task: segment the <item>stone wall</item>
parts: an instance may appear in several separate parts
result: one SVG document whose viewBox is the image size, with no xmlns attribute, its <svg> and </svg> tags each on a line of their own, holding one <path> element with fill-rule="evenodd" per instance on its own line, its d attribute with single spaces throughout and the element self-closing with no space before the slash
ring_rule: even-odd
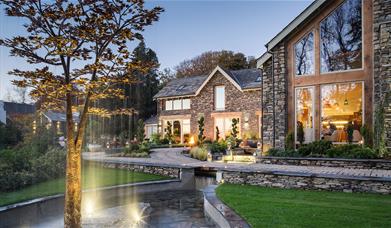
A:
<svg viewBox="0 0 391 228">
<path fill-rule="evenodd" d="M 271 147 L 284 148 L 285 144 L 285 139 L 287 132 L 288 121 L 287 112 L 288 103 L 287 99 L 288 95 L 287 84 L 287 79 L 286 52 L 284 43 L 282 43 L 273 48 L 274 58 L 270 58 L 264 65 L 263 70 L 263 84 L 262 88 L 263 94 L 262 102 L 263 112 L 263 127 L 262 131 L 264 148 L 266 150 Z M 273 61 L 273 67 L 271 66 Z"/>
<path fill-rule="evenodd" d="M 368 178 L 353 178 L 325 177 L 313 175 L 286 174 L 269 172 L 268 173 L 256 172 L 223 171 L 222 170 L 221 178 L 224 183 L 256 185 L 266 187 L 272 187 L 293 189 L 319 190 L 349 192 L 364 192 L 386 194 L 391 194 L 391 180 Z"/>
<path fill-rule="evenodd" d="M 153 166 L 134 164 L 118 163 L 104 162 L 102 165 L 107 168 L 112 168 L 125 169 L 131 171 L 140 172 L 159 175 L 174 178 L 180 178 L 180 168 L 167 167 L 161 166 Z"/>
<path fill-rule="evenodd" d="M 252 132 L 257 133 L 259 132 L 259 123 L 256 111 L 261 111 L 261 90 L 254 90 L 242 92 L 235 87 L 228 79 L 219 72 L 215 74 L 201 91 L 198 96 L 192 98 L 191 103 L 191 134 L 197 134 L 198 130 L 198 124 L 197 122 L 201 115 L 205 117 L 205 136 L 210 139 L 214 139 L 215 135 L 214 122 L 214 118 L 212 117 L 212 113 L 218 115 L 232 117 L 233 113 L 239 113 L 241 133 L 243 137 L 243 134 Z M 214 111 L 214 90 L 215 86 L 225 85 L 225 111 Z M 244 115 L 248 115 L 249 119 L 247 128 L 244 126 Z"/>
<path fill-rule="evenodd" d="M 376 169 L 391 170 L 391 160 L 369 159 L 348 159 L 326 158 L 300 158 L 278 157 L 262 157 L 257 159 L 257 163 L 266 164 L 288 165 L 309 166 L 317 166 L 336 167 L 358 169 Z"/>
<path fill-rule="evenodd" d="M 374 63 L 374 111 L 379 105 L 384 104 L 386 107 L 386 115 L 384 124 L 386 133 L 386 145 L 391 150 L 391 103 L 385 101 L 385 97 L 386 93 L 390 93 L 391 87 L 391 5 L 389 0 L 373 0 L 373 27 Z"/>
</svg>

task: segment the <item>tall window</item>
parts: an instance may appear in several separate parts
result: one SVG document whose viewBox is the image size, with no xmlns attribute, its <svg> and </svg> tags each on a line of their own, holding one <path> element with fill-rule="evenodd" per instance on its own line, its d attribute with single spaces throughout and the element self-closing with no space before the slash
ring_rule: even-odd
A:
<svg viewBox="0 0 391 228">
<path fill-rule="evenodd" d="M 314 34 L 315 33 L 311 32 L 310 33 L 303 37 L 299 42 L 295 44 L 294 50 L 295 54 L 296 75 L 309 75 L 314 74 L 314 68 L 315 70 L 314 61 Z"/>
<path fill-rule="evenodd" d="M 314 87 L 309 87 L 307 88 L 296 88 L 296 141 L 300 141 L 299 138 L 298 132 L 302 130 L 304 133 L 304 142 L 310 142 L 315 139 L 314 130 L 314 93 Z"/>
<path fill-rule="evenodd" d="M 357 142 L 361 140 L 360 129 L 363 123 L 363 83 L 359 82 L 349 83 L 325 85 L 321 85 L 321 128 L 322 126 L 321 136 L 323 139 L 337 143 L 348 142 L 348 129 L 351 129 L 353 135 L 352 141 Z"/>
<path fill-rule="evenodd" d="M 361 0 L 347 0 L 342 4 L 320 23 L 321 54 L 321 72 L 329 72 L 353 69 L 358 69 L 362 67 L 362 6 Z"/>
<path fill-rule="evenodd" d="M 215 110 L 224 110 L 225 108 L 225 87 L 223 86 L 216 86 L 215 89 Z"/>
</svg>

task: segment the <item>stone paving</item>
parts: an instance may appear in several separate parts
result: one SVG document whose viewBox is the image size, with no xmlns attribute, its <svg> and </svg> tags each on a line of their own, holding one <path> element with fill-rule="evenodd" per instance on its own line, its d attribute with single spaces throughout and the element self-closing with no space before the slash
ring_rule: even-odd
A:
<svg viewBox="0 0 391 228">
<path fill-rule="evenodd" d="M 137 164 L 143 164 L 182 167 L 206 167 L 224 170 L 236 170 L 260 172 L 277 172 L 290 174 L 327 176 L 335 176 L 349 178 L 373 178 L 391 181 L 391 170 L 369 169 L 357 169 L 333 167 L 307 166 L 284 165 L 266 164 L 252 163 L 254 164 L 211 162 L 201 161 L 187 157 L 182 154 L 183 148 L 167 148 L 165 149 L 154 149 L 151 154 L 151 158 L 138 158 L 116 157 L 111 157 L 106 155 L 102 152 L 98 153 L 84 153 L 83 158 L 87 160 L 113 162 L 121 162 Z"/>
</svg>

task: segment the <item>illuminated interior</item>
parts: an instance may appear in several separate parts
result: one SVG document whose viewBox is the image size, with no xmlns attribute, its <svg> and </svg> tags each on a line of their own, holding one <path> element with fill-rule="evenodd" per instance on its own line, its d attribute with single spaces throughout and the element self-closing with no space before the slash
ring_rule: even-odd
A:
<svg viewBox="0 0 391 228">
<path fill-rule="evenodd" d="M 313 87 L 310 87 L 306 88 L 297 88 L 296 91 L 296 120 L 297 124 L 296 128 L 301 126 L 303 127 L 304 133 L 304 142 L 310 142 L 314 140 L 314 128 L 313 124 L 314 116 L 314 109 L 313 105 L 314 97 L 314 91 Z M 298 134 L 297 133 L 297 129 L 296 130 L 296 134 Z M 298 136 L 296 135 L 296 140 Z"/>
<path fill-rule="evenodd" d="M 232 117 L 226 117 L 224 118 L 215 118 L 215 124 L 214 128 L 215 136 L 216 138 L 216 131 L 217 131 L 216 127 L 218 128 L 219 132 L 219 138 L 224 139 L 229 136 L 231 135 L 232 125 Z M 240 128 L 238 123 L 238 131 L 240 131 Z M 238 136 L 240 137 L 240 132 Z"/>
<path fill-rule="evenodd" d="M 340 143 L 349 141 L 348 140 L 347 128 L 349 123 L 353 125 L 353 142 L 359 142 L 362 138 L 360 133 L 360 129 L 363 123 L 363 83 L 359 82 L 354 83 L 321 85 L 321 95 L 322 99 L 321 106 L 321 138 L 330 141 Z"/>
</svg>

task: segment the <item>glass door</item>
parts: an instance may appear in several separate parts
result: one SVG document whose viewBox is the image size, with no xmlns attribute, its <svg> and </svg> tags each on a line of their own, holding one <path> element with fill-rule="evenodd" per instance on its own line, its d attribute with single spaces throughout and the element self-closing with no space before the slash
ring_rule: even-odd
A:
<svg viewBox="0 0 391 228">
<path fill-rule="evenodd" d="M 315 137 L 314 124 L 314 87 L 301 87 L 295 89 L 295 123 L 296 121 L 295 134 L 296 142 L 298 143 L 301 141 L 307 143 L 314 141 Z"/>
</svg>

